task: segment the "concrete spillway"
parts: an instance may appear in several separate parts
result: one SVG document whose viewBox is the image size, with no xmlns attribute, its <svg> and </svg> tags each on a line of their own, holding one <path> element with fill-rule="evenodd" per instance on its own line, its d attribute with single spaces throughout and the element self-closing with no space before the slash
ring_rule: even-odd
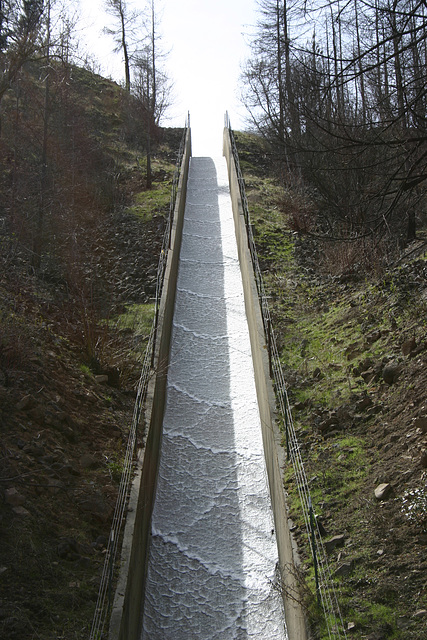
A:
<svg viewBox="0 0 427 640">
<path fill-rule="evenodd" d="M 278 588 L 276 571 L 278 556 L 265 464 L 251 353 L 226 166 L 224 159 L 192 158 L 190 167 L 174 316 L 160 462 L 152 521 L 150 550 L 143 611 L 142 640 L 224 640 L 252 638 L 274 640 L 287 639 L 282 599 Z"/>
</svg>

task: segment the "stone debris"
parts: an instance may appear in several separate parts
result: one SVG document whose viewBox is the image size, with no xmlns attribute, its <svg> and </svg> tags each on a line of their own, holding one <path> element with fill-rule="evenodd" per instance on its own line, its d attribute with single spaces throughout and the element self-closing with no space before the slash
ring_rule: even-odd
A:
<svg viewBox="0 0 427 640">
<path fill-rule="evenodd" d="M 353 568 L 353 563 L 351 562 L 347 562 L 342 564 L 338 567 L 334 573 L 335 576 L 346 576 L 350 574 L 352 572 Z"/>
<path fill-rule="evenodd" d="M 401 369 L 400 364 L 396 361 L 392 361 L 385 366 L 382 373 L 383 380 L 389 385 L 394 384 L 397 380 L 399 376 Z"/>
<path fill-rule="evenodd" d="M 89 454 L 84 454 L 80 457 L 79 462 L 80 466 L 84 469 L 95 469 L 99 467 L 100 466 L 98 460 L 93 456 Z"/>
<path fill-rule="evenodd" d="M 14 508 L 13 506 L 13 511 L 16 515 L 24 517 L 28 517 L 31 515 L 29 511 L 22 506 L 15 506 Z"/>
<path fill-rule="evenodd" d="M 368 344 L 372 344 L 380 339 L 382 334 L 381 335 L 381 330 L 377 329 L 370 333 L 365 336 L 365 339 Z"/>
<path fill-rule="evenodd" d="M 414 613 L 414 617 L 419 618 L 427 618 L 427 611 L 426 609 L 423 609 L 419 610 Z"/>
<path fill-rule="evenodd" d="M 25 497 L 21 495 L 15 487 L 6 489 L 5 494 L 5 499 L 6 503 L 14 507 L 22 506 L 26 502 Z"/>
<path fill-rule="evenodd" d="M 386 500 L 390 495 L 392 491 L 392 486 L 388 483 L 381 483 L 381 484 L 377 486 L 374 493 L 375 493 L 375 498 L 380 501 L 382 500 Z"/>
<path fill-rule="evenodd" d="M 33 397 L 30 395 L 26 395 L 17 403 L 16 408 L 19 411 L 24 411 L 32 406 L 32 405 L 34 401 Z"/>
<path fill-rule="evenodd" d="M 404 341 L 401 347 L 401 351 L 404 356 L 409 356 L 413 350 L 414 351 L 416 349 L 417 345 L 415 338 L 416 337 L 413 337 L 409 339 Z"/>
<path fill-rule="evenodd" d="M 81 554 L 80 551 L 80 547 L 77 541 L 73 538 L 67 538 L 62 540 L 58 543 L 57 548 L 57 554 L 60 558 L 65 560 L 74 561 L 79 559 Z"/>
<path fill-rule="evenodd" d="M 333 552 L 335 548 L 343 546 L 345 541 L 345 536 L 344 534 L 340 534 L 335 536 L 329 540 L 324 543 L 325 549 L 328 555 L 332 553 Z"/>
<path fill-rule="evenodd" d="M 414 427 L 417 428 L 421 429 L 422 433 L 427 433 L 427 416 L 420 416 L 414 419 Z"/>
</svg>

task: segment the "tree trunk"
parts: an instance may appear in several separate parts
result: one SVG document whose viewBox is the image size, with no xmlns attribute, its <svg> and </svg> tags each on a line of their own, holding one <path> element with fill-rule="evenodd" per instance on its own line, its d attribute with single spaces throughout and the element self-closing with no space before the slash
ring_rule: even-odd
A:
<svg viewBox="0 0 427 640">
<path fill-rule="evenodd" d="M 286 90 L 287 100 L 290 117 L 291 128 L 294 139 L 299 139 L 300 129 L 299 115 L 298 115 L 295 102 L 295 97 L 293 89 L 291 69 L 290 48 L 290 39 L 288 21 L 288 12 L 286 0 L 284 0 L 283 10 L 284 32 L 285 44 L 284 48 L 285 60 L 285 68 Z"/>
<path fill-rule="evenodd" d="M 280 0 L 276 0 L 276 43 L 277 71 L 278 98 L 279 104 L 279 119 L 277 127 L 279 140 L 281 145 L 285 145 L 285 98 L 283 90 L 284 83 L 283 82 L 282 59 L 281 36 L 280 5 Z"/>
<path fill-rule="evenodd" d="M 44 110 L 43 115 L 43 131 L 42 146 L 40 184 L 39 204 L 36 221 L 33 243 L 33 250 L 31 264 L 36 271 L 40 270 L 43 247 L 43 232 L 45 212 L 47 196 L 47 157 L 50 109 L 50 75 L 51 71 L 50 66 L 50 15 L 51 5 L 49 0 L 47 7 L 47 38 L 46 61 L 47 73 L 45 83 Z"/>
<path fill-rule="evenodd" d="M 334 76 L 335 74 L 334 82 L 336 89 L 336 106 L 337 120 L 341 122 L 342 114 L 342 103 L 340 82 L 339 75 L 339 65 L 337 45 L 336 38 L 336 31 L 334 23 L 335 22 L 333 13 L 331 5 L 331 16 L 332 36 L 332 40 L 334 60 Z"/>
<path fill-rule="evenodd" d="M 367 123 L 366 93 L 365 90 L 364 75 L 362 59 L 361 50 L 360 33 L 358 11 L 358 7 L 357 0 L 354 0 L 355 17 L 356 35 L 357 49 L 358 63 L 360 79 L 360 89 L 361 103 L 362 121 L 365 126 Z"/>
<path fill-rule="evenodd" d="M 397 103 L 398 111 L 397 117 L 401 120 L 402 129 L 406 129 L 407 124 L 406 117 L 404 98 L 403 82 L 402 73 L 400 53 L 399 48 L 402 36 L 398 29 L 396 16 L 397 0 L 394 0 L 393 6 L 392 23 L 392 35 L 394 59 L 394 66 L 396 82 Z"/>
<path fill-rule="evenodd" d="M 130 92 L 131 79 L 130 76 L 130 63 L 128 50 L 126 38 L 126 30 L 124 9 L 122 4 L 120 4 L 120 9 L 121 31 L 122 47 L 123 51 L 125 67 L 125 88 L 127 92 Z"/>
<path fill-rule="evenodd" d="M 415 240 L 416 238 L 416 213 L 415 209 L 412 205 L 408 211 L 407 230 L 407 241 L 410 242 Z"/>
<path fill-rule="evenodd" d="M 147 124 L 146 147 L 146 188 L 151 190 L 152 186 L 152 178 L 151 155 L 151 128 L 149 118 Z"/>
</svg>

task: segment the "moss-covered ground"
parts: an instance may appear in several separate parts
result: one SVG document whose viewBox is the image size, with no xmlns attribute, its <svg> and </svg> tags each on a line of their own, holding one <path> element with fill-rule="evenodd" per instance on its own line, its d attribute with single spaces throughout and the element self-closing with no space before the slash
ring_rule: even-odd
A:
<svg viewBox="0 0 427 640">
<path fill-rule="evenodd" d="M 328 560 L 345 627 L 350 638 L 376 640 L 394 639 L 421 640 L 426 636 L 427 622 L 426 546 L 427 542 L 426 433 L 420 426 L 427 413 L 427 294 L 426 243 L 421 229 L 417 243 L 408 248 L 396 265 L 375 274 L 340 270 L 341 254 L 328 265 L 334 250 L 329 245 L 327 261 L 321 245 L 295 225 L 295 221 L 315 215 L 314 203 L 297 185 L 290 185 L 276 158 L 269 157 L 266 147 L 255 135 L 236 133 L 236 137 L 247 191 L 251 220 L 264 282 L 268 294 L 275 335 L 287 383 L 292 412 L 316 517 L 321 526 L 324 542 L 339 534 L 344 536 L 344 545 L 330 551 Z M 317 607 L 313 563 L 292 466 L 289 462 L 284 475 L 290 515 L 294 524 L 293 532 L 301 555 L 301 598 L 307 610 L 312 638 L 327 638 L 322 611 Z M 378 501 L 373 492 L 380 483 L 390 483 L 391 492 L 386 500 Z M 395 378 L 386 383 L 384 369 L 391 364 L 395 367 Z"/>
</svg>

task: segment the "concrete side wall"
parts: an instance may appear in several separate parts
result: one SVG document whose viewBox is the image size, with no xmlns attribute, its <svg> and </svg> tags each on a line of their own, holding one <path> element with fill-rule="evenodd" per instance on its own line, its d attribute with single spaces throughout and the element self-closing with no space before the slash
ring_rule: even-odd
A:
<svg viewBox="0 0 427 640">
<path fill-rule="evenodd" d="M 191 131 L 188 129 L 177 194 L 170 244 L 160 305 L 154 365 L 155 373 L 149 385 L 146 406 L 146 421 L 149 427 L 143 458 L 132 488 L 128 517 L 124 535 L 123 548 L 128 557 L 122 557 L 122 565 L 112 611 L 109 632 L 109 640 L 140 640 L 142 613 L 149 547 L 152 509 L 154 502 L 161 443 L 163 418 L 166 396 L 166 387 L 178 268 L 185 208 L 187 182 L 191 152 Z"/>
<path fill-rule="evenodd" d="M 227 161 L 231 196 L 237 244 L 243 283 L 246 313 L 248 321 L 256 386 L 262 429 L 265 456 L 278 545 L 279 559 L 282 578 L 286 621 L 289 640 L 306 640 L 306 626 L 302 608 L 294 599 L 298 593 L 298 586 L 295 576 L 293 550 L 281 470 L 284 465 L 284 453 L 281 444 L 281 436 L 276 423 L 276 406 L 273 387 L 270 379 L 268 355 L 262 318 L 249 249 L 247 234 L 235 164 L 232 153 L 228 129 L 225 127 L 223 151 Z M 285 597 L 288 592 L 292 597 Z"/>
</svg>

